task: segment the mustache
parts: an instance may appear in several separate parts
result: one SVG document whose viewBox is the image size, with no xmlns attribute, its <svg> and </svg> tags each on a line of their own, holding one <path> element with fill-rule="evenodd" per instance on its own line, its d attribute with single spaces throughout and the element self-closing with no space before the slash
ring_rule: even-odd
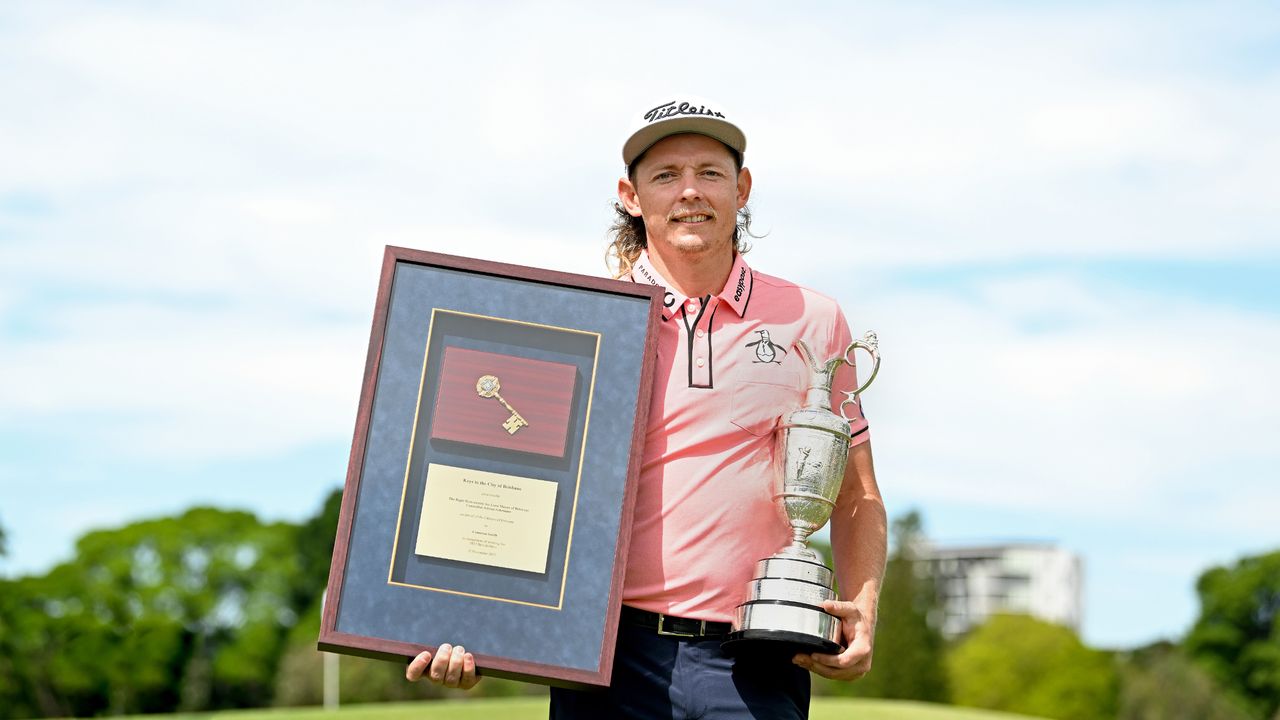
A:
<svg viewBox="0 0 1280 720">
<path fill-rule="evenodd" d="M 685 207 L 667 214 L 667 220 L 672 221 L 680 217 L 686 217 L 694 215 L 706 215 L 712 219 L 716 219 L 717 215 L 710 207 Z"/>
</svg>

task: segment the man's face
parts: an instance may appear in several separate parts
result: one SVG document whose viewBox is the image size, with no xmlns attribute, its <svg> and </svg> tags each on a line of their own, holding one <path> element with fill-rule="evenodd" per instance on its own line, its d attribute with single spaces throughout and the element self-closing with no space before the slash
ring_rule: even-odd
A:
<svg viewBox="0 0 1280 720">
<path fill-rule="evenodd" d="M 738 210 L 747 204 L 752 181 L 748 169 L 736 170 L 734 159 L 728 148 L 713 138 L 696 134 L 680 134 L 664 138 L 649 149 L 634 168 L 634 181 L 626 177 L 619 181 L 619 198 L 630 215 L 643 218 L 650 252 L 672 262 L 682 257 L 687 260 L 719 253 L 731 253 Z"/>
</svg>

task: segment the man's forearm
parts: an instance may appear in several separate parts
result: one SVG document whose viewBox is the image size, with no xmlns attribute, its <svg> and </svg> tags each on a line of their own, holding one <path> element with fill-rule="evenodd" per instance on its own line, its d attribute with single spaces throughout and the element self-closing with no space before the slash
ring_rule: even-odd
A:
<svg viewBox="0 0 1280 720">
<path fill-rule="evenodd" d="M 870 445 L 869 441 L 850 449 L 844 481 L 832 516 L 831 535 L 834 563 L 842 598 L 853 602 L 874 628 L 877 601 L 885 568 L 887 551 L 887 519 L 883 501 L 876 481 Z"/>
</svg>

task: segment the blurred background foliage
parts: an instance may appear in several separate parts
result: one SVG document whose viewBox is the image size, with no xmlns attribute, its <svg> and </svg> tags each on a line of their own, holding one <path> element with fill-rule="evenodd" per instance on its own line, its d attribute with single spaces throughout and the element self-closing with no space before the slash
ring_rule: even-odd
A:
<svg viewBox="0 0 1280 720">
<path fill-rule="evenodd" d="M 823 681 L 814 689 L 824 694 L 944 702 L 950 699 L 949 682 L 943 662 L 945 648 L 942 636 L 930 616 L 936 616 L 939 609 L 934 584 L 918 560 L 918 548 L 925 541 L 920 513 L 912 511 L 893 521 L 891 531 L 893 549 L 888 560 L 880 598 L 872 672 L 855 683 Z M 829 545 L 820 545 L 820 549 L 830 558 Z"/>
<path fill-rule="evenodd" d="M 1085 647 L 1070 629 L 1024 616 L 997 615 L 962 639 L 948 655 L 946 662 L 953 689 L 953 700 L 960 705 L 1007 710 L 1068 720 L 1084 720 L 1115 717 L 1118 692 L 1118 677 L 1112 658 L 1105 653 Z"/>
<path fill-rule="evenodd" d="M 1280 551 L 1269 554 L 1241 559 L 1232 567 L 1216 567 L 1203 574 L 1196 583 L 1202 612 L 1185 641 L 1186 650 L 1198 660 L 1217 682 L 1247 700 L 1253 711 L 1267 717 L 1280 716 Z"/>
<path fill-rule="evenodd" d="M 891 550 L 881 591 L 873 670 L 856 684 L 815 679 L 815 694 L 905 699 L 948 703 L 1067 720 L 1280 720 L 1280 559 L 1280 551 L 1242 559 L 1232 567 L 1214 567 L 1202 575 L 1197 585 L 1202 611 L 1199 619 L 1182 642 L 1162 642 L 1141 648 L 1105 651 L 1086 647 L 1071 629 L 1025 616 L 999 615 L 948 644 L 939 632 L 941 608 L 927 564 L 919 560 L 926 539 L 921 514 L 912 511 L 892 521 Z M 829 558 L 830 546 L 819 546 Z"/>
<path fill-rule="evenodd" d="M 8 717 L 85 716 L 321 704 L 323 697 L 323 656 L 315 647 L 341 497 L 335 490 L 312 517 L 301 523 L 264 522 L 250 513 L 206 508 L 89 533 L 78 541 L 74 558 L 43 575 L 0 579 L 0 707 Z M 1022 616 L 1002 615 L 947 643 L 937 629 L 940 607 L 927 564 L 918 560 L 925 537 L 922 517 L 913 511 L 893 521 L 891 551 L 881 596 L 874 669 L 858 683 L 836 683 L 815 678 L 814 694 L 921 700 L 1016 712 L 1065 720 L 1280 720 L 1280 551 L 1241 559 L 1232 566 L 1208 569 L 1197 582 L 1202 614 L 1183 640 L 1121 651 L 1087 648 L 1071 629 Z M 488 678 L 468 694 L 403 680 L 404 664 L 344 656 L 338 661 L 342 703 L 545 694 L 541 686 Z M 0 554 L 6 536 L 0 527 Z"/>
</svg>

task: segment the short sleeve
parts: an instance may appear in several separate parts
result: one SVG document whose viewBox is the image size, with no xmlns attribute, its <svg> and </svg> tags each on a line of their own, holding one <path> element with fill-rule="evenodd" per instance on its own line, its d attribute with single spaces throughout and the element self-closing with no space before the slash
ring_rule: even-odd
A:
<svg viewBox="0 0 1280 720">
<path fill-rule="evenodd" d="M 840 404 L 849 399 L 845 393 L 854 391 L 858 385 L 858 375 L 857 368 L 841 364 L 832 381 L 832 410 L 841 415 Z M 824 357 L 829 358 L 842 356 L 852 341 L 852 336 L 846 318 L 837 304 L 834 310 L 830 344 Z M 851 445 L 856 445 L 868 441 L 870 436 L 868 423 L 861 398 L 855 403 L 850 403 L 844 406 L 843 415 L 849 417 L 852 435 Z M 850 357 L 857 362 L 868 361 L 870 356 L 864 351 L 858 350 Z"/>
</svg>

